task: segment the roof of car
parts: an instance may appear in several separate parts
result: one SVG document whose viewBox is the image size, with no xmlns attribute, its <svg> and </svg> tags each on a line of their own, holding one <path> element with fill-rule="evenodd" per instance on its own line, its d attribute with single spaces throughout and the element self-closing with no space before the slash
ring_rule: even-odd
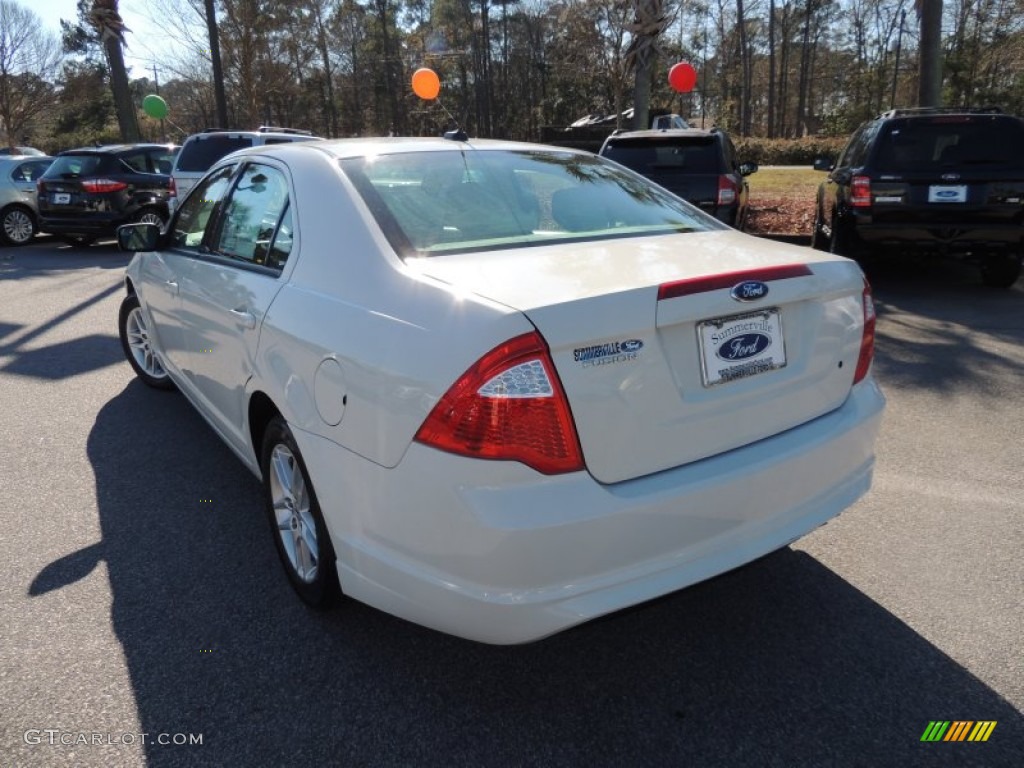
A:
<svg viewBox="0 0 1024 768">
<path fill-rule="evenodd" d="M 557 152 L 590 155 L 585 152 L 568 148 L 531 143 L 491 139 L 470 139 L 463 141 L 438 137 L 361 137 L 257 146 L 238 150 L 234 155 L 321 152 L 338 158 L 420 151 L 454 151 L 500 149 L 511 151 L 536 151 L 540 149 Z"/>
<path fill-rule="evenodd" d="M 116 144 L 69 149 L 59 153 L 60 155 L 77 154 L 111 154 L 139 149 L 160 149 L 173 150 L 179 147 L 174 144 L 150 143 L 141 142 L 143 143 L 132 143 Z"/>
<path fill-rule="evenodd" d="M 648 129 L 616 132 L 609 136 L 609 140 L 650 138 L 654 139 L 678 137 L 707 138 L 713 136 L 721 135 L 721 131 L 716 128 L 706 129 L 689 128 L 685 129 Z"/>
</svg>

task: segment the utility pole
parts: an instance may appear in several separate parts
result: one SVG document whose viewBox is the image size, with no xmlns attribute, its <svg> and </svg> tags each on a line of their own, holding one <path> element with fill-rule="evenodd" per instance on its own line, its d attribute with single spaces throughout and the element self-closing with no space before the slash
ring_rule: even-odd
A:
<svg viewBox="0 0 1024 768">
<path fill-rule="evenodd" d="M 903 36 L 906 11 L 902 9 L 901 13 L 895 55 L 894 69 L 890 102 L 890 109 L 895 108 L 895 102 L 900 61 L 902 37 Z"/>
<path fill-rule="evenodd" d="M 157 65 L 154 63 L 152 67 L 154 78 L 154 88 L 156 95 L 160 95 Z M 163 142 L 168 142 L 164 118 L 160 118 L 160 131 Z"/>
</svg>

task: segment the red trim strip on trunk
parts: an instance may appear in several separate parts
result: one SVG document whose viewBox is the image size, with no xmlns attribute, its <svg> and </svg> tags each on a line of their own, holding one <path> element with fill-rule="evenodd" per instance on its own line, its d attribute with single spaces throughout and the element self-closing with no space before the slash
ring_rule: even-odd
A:
<svg viewBox="0 0 1024 768">
<path fill-rule="evenodd" d="M 764 282 L 814 275 L 808 265 L 782 265 L 784 266 L 766 267 L 682 280 L 659 285 L 658 301 L 731 287 L 746 280 L 758 280 Z"/>
</svg>

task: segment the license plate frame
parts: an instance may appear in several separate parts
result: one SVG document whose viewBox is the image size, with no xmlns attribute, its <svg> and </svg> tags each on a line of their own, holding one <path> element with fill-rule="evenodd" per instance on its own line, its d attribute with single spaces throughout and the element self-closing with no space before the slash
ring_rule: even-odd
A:
<svg viewBox="0 0 1024 768">
<path fill-rule="evenodd" d="M 928 202 L 942 204 L 958 204 L 967 202 L 968 185 L 930 185 L 928 192 Z"/>
<path fill-rule="evenodd" d="M 71 193 L 53 193 L 51 196 L 51 202 L 55 205 L 67 205 L 71 203 Z"/>
<path fill-rule="evenodd" d="M 703 385 L 708 388 L 758 375 L 786 367 L 788 360 L 786 352 L 781 310 L 776 306 L 742 314 L 705 320 L 698 323 L 698 345 Z"/>
</svg>

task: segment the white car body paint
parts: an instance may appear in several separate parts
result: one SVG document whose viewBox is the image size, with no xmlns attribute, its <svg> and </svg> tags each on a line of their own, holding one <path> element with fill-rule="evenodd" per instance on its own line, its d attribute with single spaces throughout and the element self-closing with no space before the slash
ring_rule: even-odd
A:
<svg viewBox="0 0 1024 768">
<path fill-rule="evenodd" d="M 340 167 L 337 157 L 404 151 L 457 151 L 445 140 L 353 140 L 285 145 L 238 152 L 232 159 L 258 158 L 287 172 L 294 215 L 295 246 L 279 278 L 165 252 L 136 254 L 126 276 L 141 301 L 168 374 L 233 451 L 258 475 L 258 446 L 251 445 L 248 403 L 255 392 L 270 400 L 289 423 L 308 467 L 336 553 L 343 592 L 395 615 L 463 637 L 493 643 L 525 642 L 714 576 L 782 547 L 838 514 L 869 488 L 884 399 L 871 376 L 851 387 L 864 327 L 861 271 L 846 259 L 722 230 L 592 241 L 402 260 Z M 517 462 L 481 460 L 447 453 L 412 440 L 433 407 L 461 374 L 495 346 L 536 328 L 543 334 L 570 403 L 587 470 L 548 476 Z M 696 323 L 751 311 L 724 288 L 658 300 L 659 285 L 718 274 L 793 264 L 810 266 L 811 275 L 770 282 L 768 305 L 782 312 L 787 366 L 710 389 L 701 383 Z M 573 355 L 579 349 L 621 341 L 643 342 L 636 355 L 612 364 L 584 367 Z M 472 142 L 474 146 L 537 149 L 536 145 Z M 175 323 L 177 311 L 193 325 Z"/>
</svg>

